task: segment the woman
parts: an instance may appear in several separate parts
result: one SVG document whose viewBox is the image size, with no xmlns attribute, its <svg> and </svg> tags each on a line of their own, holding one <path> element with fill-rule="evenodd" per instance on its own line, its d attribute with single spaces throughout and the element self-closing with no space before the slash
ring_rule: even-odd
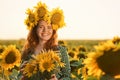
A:
<svg viewBox="0 0 120 80">
<path fill-rule="evenodd" d="M 58 51 L 59 49 L 60 53 L 62 62 L 66 63 L 65 64 L 65 67 L 61 68 L 60 71 L 61 71 L 60 73 L 51 75 L 51 79 L 49 80 L 70 80 L 70 65 L 67 53 L 66 48 L 59 45 L 58 46 L 57 37 L 57 30 L 55 29 L 53 29 L 53 25 L 52 24 L 54 23 L 49 23 L 49 22 L 43 19 L 39 19 L 38 23 L 36 24 L 38 25 L 36 25 L 30 29 L 27 39 L 26 43 L 23 49 L 22 60 L 21 71 L 21 73 L 24 66 L 29 59 L 31 59 L 31 55 L 34 54 L 38 54 L 41 50 L 45 49 L 46 50 L 51 50 L 51 49 L 55 51 Z M 24 74 L 22 75 L 23 77 L 22 80 L 28 80 L 32 79 L 33 80 L 37 80 L 38 78 L 28 78 L 25 76 L 23 76 Z M 39 78 L 40 79 L 38 80 L 43 80 L 41 79 Z"/>
</svg>

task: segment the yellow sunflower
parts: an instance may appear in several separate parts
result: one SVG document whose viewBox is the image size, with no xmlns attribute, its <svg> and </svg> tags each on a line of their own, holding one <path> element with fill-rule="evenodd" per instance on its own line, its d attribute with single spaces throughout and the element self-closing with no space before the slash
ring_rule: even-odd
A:
<svg viewBox="0 0 120 80">
<path fill-rule="evenodd" d="M 2 73 L 2 69 L 0 65 L 0 75 Z"/>
<path fill-rule="evenodd" d="M 44 19 L 44 17 L 48 12 L 48 10 L 46 4 L 41 2 L 38 2 L 36 7 L 35 5 L 35 7 L 36 10 L 35 11 L 37 15 L 37 17 L 40 19 L 38 20 Z"/>
<path fill-rule="evenodd" d="M 95 47 L 96 49 L 96 51 L 95 52 L 91 52 L 87 55 L 88 57 L 88 58 L 84 60 L 85 65 L 88 69 L 88 75 L 92 75 L 98 77 L 99 79 L 101 75 L 108 74 L 111 76 L 113 76 L 113 77 L 117 75 L 120 75 L 120 53 L 119 55 L 120 51 L 120 47 L 119 47 L 113 43 L 112 44 L 112 40 L 108 40 L 110 41 L 105 42 L 100 45 Z"/>
<path fill-rule="evenodd" d="M 5 50 L 5 46 L 0 45 L 0 54 Z"/>
<path fill-rule="evenodd" d="M 55 65 L 51 59 L 52 58 L 47 57 L 43 59 L 42 59 L 39 64 L 39 68 L 41 72 L 48 71 L 48 72 L 52 71 L 55 67 Z"/>
<path fill-rule="evenodd" d="M 52 26 L 53 26 L 53 29 L 57 29 L 62 27 L 65 26 L 64 18 L 63 11 L 58 8 L 54 9 L 51 11 L 51 18 L 50 18 Z"/>
<path fill-rule="evenodd" d="M 48 58 L 48 54 L 49 55 L 47 51 L 43 50 L 38 54 L 36 55 L 32 55 L 32 56 L 38 63 L 43 59 L 45 58 L 45 60 L 47 56 Z"/>
<path fill-rule="evenodd" d="M 83 74 L 82 75 L 83 80 L 87 80 L 88 75 L 87 72 L 87 68 L 85 66 L 81 68 L 80 67 L 79 74 Z"/>
<path fill-rule="evenodd" d="M 54 55 L 53 60 L 54 58 L 54 61 L 58 63 L 57 66 L 64 67 L 65 65 L 65 64 L 61 62 L 61 58 L 57 55 Z"/>
<path fill-rule="evenodd" d="M 73 63 L 80 61 L 78 59 L 74 58 L 70 58 L 69 60 L 70 62 L 71 72 L 76 72 L 78 69 L 78 67 L 73 65 L 75 64 Z"/>
<path fill-rule="evenodd" d="M 49 49 L 48 54 L 54 61 L 59 62 L 61 61 L 61 59 L 58 54 L 60 53 L 57 53 L 57 50 L 56 52 L 51 50 L 50 51 Z"/>
<path fill-rule="evenodd" d="M 20 65 L 21 58 L 21 54 L 19 50 L 17 49 L 16 49 L 15 45 L 9 45 L 4 51 L 2 54 L 2 58 L 0 62 L 2 68 L 6 70 L 13 68 L 15 65 L 18 66 Z"/>
<path fill-rule="evenodd" d="M 58 30 L 57 29 L 62 27 L 65 26 L 64 18 L 63 11 L 62 10 L 58 8 L 54 9 L 51 11 L 49 11 L 45 3 L 39 2 L 38 2 L 36 6 L 35 6 L 33 10 L 32 9 L 28 9 L 26 13 L 27 13 L 28 16 L 25 20 L 25 24 L 26 24 L 28 29 L 30 30 L 39 23 L 37 22 L 43 20 L 48 22 L 48 24 L 51 24 L 54 30 Z"/>
<path fill-rule="evenodd" d="M 8 76 L 12 74 L 12 70 L 5 70 L 4 73 L 5 76 Z"/>
<path fill-rule="evenodd" d="M 0 59 L 2 59 L 2 55 L 0 53 Z"/>
<path fill-rule="evenodd" d="M 67 46 L 67 42 L 63 40 L 59 40 L 58 43 L 59 44 L 62 46 L 68 47 Z"/>
<path fill-rule="evenodd" d="M 98 51 L 110 50 L 112 48 L 116 48 L 116 45 L 111 41 L 113 40 L 109 40 L 105 42 L 104 42 L 97 46 L 94 46 L 97 51 L 100 52 Z"/>
<path fill-rule="evenodd" d="M 71 78 L 74 79 L 76 78 L 76 74 L 75 76 L 72 72 L 71 74 Z"/>
<path fill-rule="evenodd" d="M 84 60 L 85 66 L 86 67 L 88 68 L 88 75 L 91 75 L 99 77 L 100 77 L 102 73 L 103 76 L 104 72 L 99 68 L 97 61 L 97 58 L 103 54 L 101 53 L 97 53 L 91 52 L 88 54 L 88 58 Z M 100 55 L 97 55 L 98 54 Z"/>
<path fill-rule="evenodd" d="M 69 49 L 68 54 L 71 58 L 75 58 L 77 53 L 76 51 L 70 50 Z"/>
<path fill-rule="evenodd" d="M 53 70 L 58 67 L 64 67 L 64 63 L 61 62 L 61 59 L 59 55 L 57 54 L 60 54 L 56 52 L 58 51 L 48 50 L 49 51 L 44 50 L 39 53 L 39 54 L 31 56 L 37 61 L 37 62 L 39 65 L 39 70 L 43 73 L 45 71 L 51 72 Z"/>
<path fill-rule="evenodd" d="M 29 63 L 27 63 L 23 69 L 24 69 L 23 72 L 26 76 L 31 77 L 32 75 L 37 73 L 37 66 L 35 61 L 34 60 L 30 60 Z"/>
<path fill-rule="evenodd" d="M 45 15 L 43 20 L 47 22 L 49 24 L 51 24 L 50 17 L 51 16 L 47 15 L 51 13 L 49 11 L 48 14 Z"/>
<path fill-rule="evenodd" d="M 85 46 L 81 45 L 77 47 L 78 51 L 81 52 L 86 52 L 87 50 Z"/>
<path fill-rule="evenodd" d="M 117 80 L 119 80 L 120 79 L 120 75 L 116 75 L 115 78 Z"/>
<path fill-rule="evenodd" d="M 35 12 L 33 10 L 29 9 L 27 9 L 26 14 L 28 15 L 26 19 L 25 20 L 25 24 L 27 25 L 27 29 L 30 30 L 35 26 L 37 25 L 38 21 L 37 13 L 36 15 Z"/>
<path fill-rule="evenodd" d="M 59 55 L 59 51 L 57 51 L 49 50 L 48 53 L 48 58 L 50 56 L 54 63 L 55 61 L 57 63 L 56 66 L 64 67 L 65 65 L 62 61 L 61 63 L 61 59 Z"/>
<path fill-rule="evenodd" d="M 115 36 L 112 41 L 113 41 L 114 44 L 120 44 L 120 37 L 116 36 Z"/>
</svg>

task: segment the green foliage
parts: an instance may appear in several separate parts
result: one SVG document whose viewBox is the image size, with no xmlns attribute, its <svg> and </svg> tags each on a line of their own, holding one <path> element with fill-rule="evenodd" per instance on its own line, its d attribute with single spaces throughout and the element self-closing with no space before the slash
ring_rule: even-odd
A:
<svg viewBox="0 0 120 80">
<path fill-rule="evenodd" d="M 92 76 L 88 76 L 87 79 L 88 80 L 99 80 L 97 78 Z"/>
<path fill-rule="evenodd" d="M 19 71 L 15 69 L 14 68 L 9 76 L 6 76 L 3 71 L 2 73 L 1 71 L 0 76 L 0 80 L 20 80 L 18 77 Z"/>
<path fill-rule="evenodd" d="M 12 74 L 8 77 L 12 80 L 21 80 L 17 78 L 19 77 L 17 77 L 19 73 L 16 69 L 13 69 L 12 72 Z"/>
<path fill-rule="evenodd" d="M 67 47 L 71 48 L 80 46 L 81 45 L 85 46 L 86 47 L 88 51 L 94 50 L 93 47 L 93 46 L 98 45 L 98 43 L 105 41 L 107 40 L 64 40 L 67 44 L 68 46 Z"/>
<path fill-rule="evenodd" d="M 25 40 L 23 39 L 19 39 L 21 40 L 0 40 L 0 45 L 4 45 L 7 46 L 13 44 L 11 45 L 16 45 L 16 46 L 20 51 L 23 46 L 25 42 Z"/>
<path fill-rule="evenodd" d="M 84 66 L 82 63 L 83 61 L 82 57 L 80 60 L 71 60 L 70 63 L 71 69 L 71 73 L 75 75 L 77 77 L 73 79 L 79 80 L 82 80 L 82 74 L 78 74 L 78 70 Z"/>
<path fill-rule="evenodd" d="M 74 51 L 76 52 L 74 57 L 79 60 L 75 60 L 73 59 L 73 61 L 70 61 L 70 65 L 72 70 L 71 69 L 71 73 L 75 75 L 77 77 L 75 78 L 70 79 L 72 80 L 83 80 L 82 73 L 79 73 L 78 75 L 78 70 L 84 67 L 84 64 L 82 64 L 83 61 L 86 57 L 87 52 L 92 51 L 94 50 L 93 46 L 98 45 L 98 43 L 105 41 L 106 40 L 59 40 L 59 44 L 66 47 L 68 49 L 68 53 L 70 51 Z M 0 45 L 2 45 L 7 46 L 12 44 L 16 45 L 16 46 L 20 51 L 24 45 L 25 41 L 24 39 L 19 39 L 21 40 L 0 40 Z M 5 79 L 6 80 L 21 80 L 17 77 L 19 73 L 17 70 L 13 69 L 12 72 L 12 74 L 8 77 Z M 92 76 L 88 76 L 87 79 L 88 80 L 97 80 L 96 78 Z M 0 80 L 4 80 L 4 79 L 1 78 L 2 74 L 1 76 L 0 74 Z M 82 48 L 79 47 L 82 46 Z M 72 56 L 70 57 L 73 58 Z"/>
</svg>

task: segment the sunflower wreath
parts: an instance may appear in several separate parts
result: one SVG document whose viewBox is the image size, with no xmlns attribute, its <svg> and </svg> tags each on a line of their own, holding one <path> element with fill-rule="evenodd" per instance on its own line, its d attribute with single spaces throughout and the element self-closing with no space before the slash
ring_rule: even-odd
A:
<svg viewBox="0 0 120 80">
<path fill-rule="evenodd" d="M 64 17 L 63 12 L 64 11 L 59 8 L 55 8 L 50 12 L 48 9 L 47 5 L 45 3 L 39 2 L 38 2 L 36 6 L 35 5 L 33 9 L 29 9 L 29 7 L 26 12 L 27 16 L 25 20 L 25 24 L 27 25 L 27 29 L 30 30 L 35 26 L 37 25 L 40 20 L 42 20 L 46 21 L 50 24 L 51 24 L 54 30 L 56 30 L 64 26 L 65 26 Z"/>
</svg>

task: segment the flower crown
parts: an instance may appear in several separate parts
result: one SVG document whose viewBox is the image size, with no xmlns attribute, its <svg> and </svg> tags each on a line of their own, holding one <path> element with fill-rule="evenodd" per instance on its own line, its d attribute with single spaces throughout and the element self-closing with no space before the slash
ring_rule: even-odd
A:
<svg viewBox="0 0 120 80">
<path fill-rule="evenodd" d="M 50 13 L 50 10 L 49 12 L 45 3 L 38 2 L 37 4 L 38 5 L 33 8 L 35 9 L 30 9 L 28 8 L 26 12 L 27 16 L 28 15 L 25 20 L 25 24 L 27 25 L 27 29 L 30 30 L 37 25 L 40 20 L 42 20 L 46 21 L 50 24 L 51 24 L 54 30 L 58 30 L 57 29 L 62 27 L 65 26 L 64 18 L 63 11 L 61 9 L 57 8 L 53 9 Z"/>
</svg>

